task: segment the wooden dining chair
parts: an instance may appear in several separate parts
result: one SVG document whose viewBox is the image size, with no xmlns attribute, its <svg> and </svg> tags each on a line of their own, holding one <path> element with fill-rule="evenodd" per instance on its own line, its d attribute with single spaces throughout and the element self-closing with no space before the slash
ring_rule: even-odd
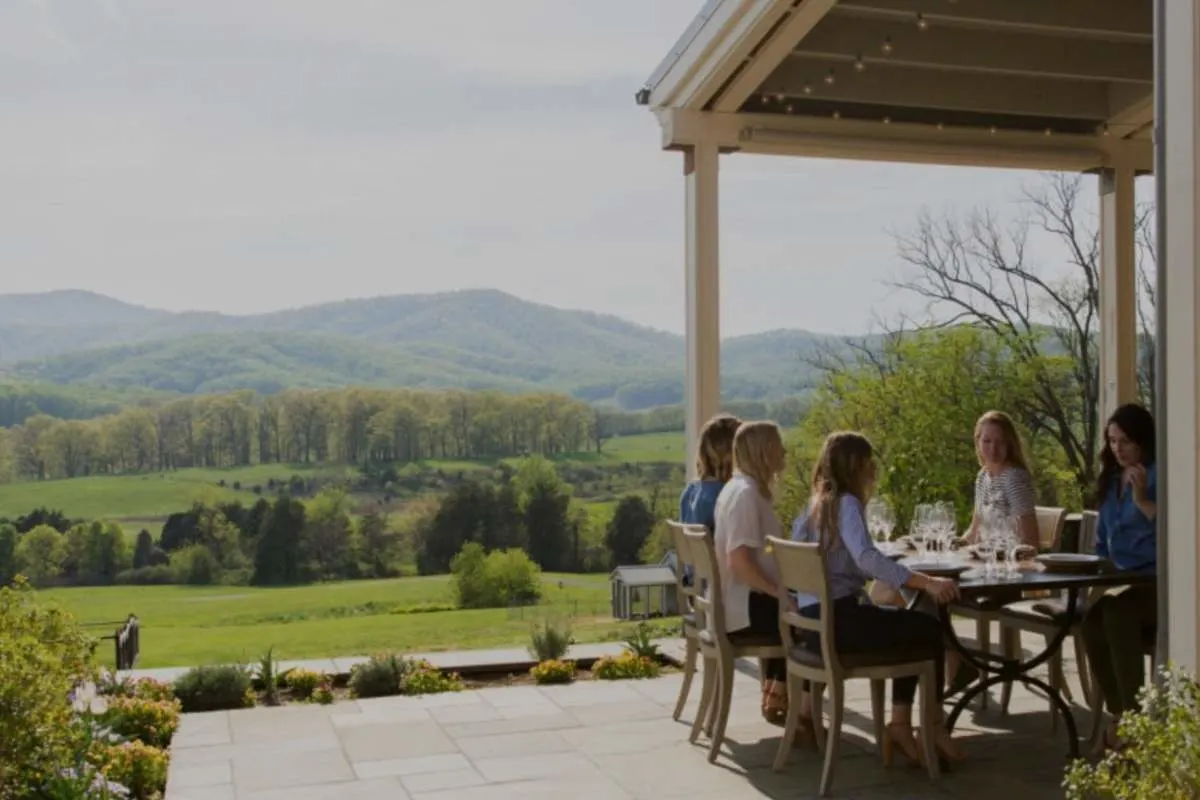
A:
<svg viewBox="0 0 1200 800">
<path fill-rule="evenodd" d="M 704 525 L 691 525 L 669 520 L 668 522 L 676 555 L 676 588 L 678 608 L 681 616 L 682 630 L 685 641 L 685 653 L 682 685 L 673 714 L 673 719 L 678 721 L 686 704 L 696 671 L 699 652 L 699 642 L 694 599 L 699 592 L 700 583 L 695 578 L 695 565 L 690 546 L 684 532 L 708 533 Z M 684 580 L 689 568 L 694 576 L 689 586 Z"/>
<path fill-rule="evenodd" d="M 885 680 L 914 676 L 918 678 L 921 695 L 921 743 L 930 778 L 935 781 L 940 773 L 934 740 L 938 719 L 937 665 L 926 653 L 901 651 L 842 655 L 833 646 L 836 621 L 828 584 L 825 554 L 817 543 L 800 543 L 771 538 L 771 543 L 783 584 L 788 590 L 818 596 L 822 613 L 819 619 L 805 617 L 781 607 L 780 634 L 787 651 L 788 716 L 783 737 L 778 748 L 773 768 L 776 772 L 783 768 L 793 747 L 800 714 L 799 701 L 804 680 L 811 684 L 814 731 L 821 731 L 821 697 L 826 686 L 830 694 L 830 719 L 825 742 L 818 735 L 818 745 L 825 756 L 819 789 L 820 797 L 828 796 L 832 784 L 841 731 L 845 693 L 844 681 L 855 679 L 871 680 L 872 709 L 876 741 L 882 757 L 885 731 L 884 712 Z M 797 630 L 816 632 L 820 638 L 820 651 L 807 648 L 798 641 Z"/>
<path fill-rule="evenodd" d="M 712 538 L 704 527 L 690 526 L 683 534 L 693 560 L 695 585 L 707 587 L 693 595 L 699 651 L 703 660 L 701 701 L 688 740 L 694 743 L 703 729 L 711 736 L 708 759 L 710 763 L 715 762 L 723 742 L 731 705 L 736 659 L 744 657 L 764 659 L 783 657 L 783 648 L 774 632 L 767 634 L 742 631 L 726 632 L 724 602 Z"/>
</svg>

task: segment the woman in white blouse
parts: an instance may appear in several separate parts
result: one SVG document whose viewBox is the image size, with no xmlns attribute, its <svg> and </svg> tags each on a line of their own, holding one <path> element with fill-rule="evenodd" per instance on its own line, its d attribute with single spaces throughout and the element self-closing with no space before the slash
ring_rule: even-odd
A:
<svg viewBox="0 0 1200 800">
<path fill-rule="evenodd" d="M 781 535 L 781 527 L 772 505 L 772 487 L 785 465 L 785 451 L 779 427 L 771 422 L 745 422 L 736 431 L 733 447 L 733 475 L 723 488 L 716 502 L 714 544 L 725 609 L 725 626 L 728 633 L 743 632 L 779 635 L 779 602 L 795 603 L 780 585 L 776 564 L 766 551 L 767 537 Z M 764 717 L 779 724 L 787 717 L 786 664 L 782 659 L 768 659 L 763 662 L 764 682 L 762 708 Z"/>
</svg>

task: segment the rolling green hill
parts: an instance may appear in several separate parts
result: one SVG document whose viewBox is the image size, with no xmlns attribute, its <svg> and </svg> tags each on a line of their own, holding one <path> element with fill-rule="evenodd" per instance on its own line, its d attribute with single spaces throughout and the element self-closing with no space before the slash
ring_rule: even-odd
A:
<svg viewBox="0 0 1200 800">
<path fill-rule="evenodd" d="M 270 393 L 289 387 L 363 386 L 566 391 L 586 401 L 615 405 L 632 410 L 681 402 L 684 343 L 681 336 L 640 326 L 615 317 L 534 304 L 494 290 L 473 290 L 427 295 L 409 295 L 345 301 L 261 315 L 234 316 L 211 313 L 172 313 L 134 306 L 87 292 L 54 292 L 38 295 L 0 295 L 0 377 L 45 383 L 196 393 L 248 388 Z M 803 357 L 823 347 L 845 347 L 841 339 L 788 329 L 726 340 L 724 350 L 724 383 L 728 399 L 776 399 L 805 393 L 815 376 Z"/>
</svg>

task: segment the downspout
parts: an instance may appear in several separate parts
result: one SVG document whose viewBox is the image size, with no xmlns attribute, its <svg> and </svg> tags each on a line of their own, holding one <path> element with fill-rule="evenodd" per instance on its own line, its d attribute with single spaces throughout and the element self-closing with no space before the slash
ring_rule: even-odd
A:
<svg viewBox="0 0 1200 800">
<path fill-rule="evenodd" d="M 1156 219 L 1155 235 L 1156 243 L 1156 313 L 1154 354 L 1155 382 L 1156 454 L 1160 468 L 1157 473 L 1156 516 L 1157 562 L 1157 613 L 1156 664 L 1165 667 L 1169 662 L 1170 645 L 1169 628 L 1169 588 L 1168 584 L 1169 534 L 1167 524 L 1169 470 L 1162 469 L 1161 465 L 1169 446 L 1167 394 L 1167 324 L 1166 301 L 1168 293 L 1167 258 L 1166 125 L 1167 108 L 1166 101 L 1166 0 L 1154 0 L 1154 156 Z M 1161 679 L 1155 675 L 1156 684 Z"/>
</svg>

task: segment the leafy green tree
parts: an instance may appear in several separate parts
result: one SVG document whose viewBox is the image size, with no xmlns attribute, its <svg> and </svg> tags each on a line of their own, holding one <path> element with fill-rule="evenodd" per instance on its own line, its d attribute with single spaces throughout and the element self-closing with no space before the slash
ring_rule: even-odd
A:
<svg viewBox="0 0 1200 800">
<path fill-rule="evenodd" d="M 277 498 L 263 524 L 263 530 L 258 542 L 254 565 L 253 582 L 257 585 L 285 585 L 298 583 L 301 578 L 302 539 L 305 522 L 305 509 L 302 503 L 285 494 Z"/>
<path fill-rule="evenodd" d="M 387 515 L 372 511 L 359 518 L 355 529 L 353 542 L 357 557 L 364 575 L 377 578 L 389 577 L 394 574 L 394 565 L 399 559 L 400 536 L 391 528 Z"/>
<path fill-rule="evenodd" d="M 350 560 L 351 529 L 349 498 L 344 490 L 331 488 L 324 490 L 306 504 L 306 510 L 303 543 L 305 569 L 309 575 L 317 579 L 326 579 L 345 576 Z"/>
<path fill-rule="evenodd" d="M 468 542 L 451 561 L 452 582 L 460 608 L 484 608 L 503 607 L 534 602 L 540 594 L 540 570 L 525 553 L 519 550 L 505 550 L 486 553 L 478 542 Z"/>
<path fill-rule="evenodd" d="M 212 585 L 218 581 L 221 571 L 221 565 L 211 550 L 203 545 L 196 544 L 184 548 L 171 555 L 171 567 L 177 583 L 192 585 Z"/>
<path fill-rule="evenodd" d="M 114 523 L 102 521 L 73 526 L 66 535 L 68 556 L 65 566 L 66 573 L 77 581 L 88 583 L 111 584 L 118 573 L 130 566 L 131 560 L 127 540 L 120 526 Z"/>
<path fill-rule="evenodd" d="M 154 544 L 151 535 L 148 530 L 143 529 L 137 535 L 133 557 L 133 568 L 140 568 L 149 566 L 154 548 Z"/>
<path fill-rule="evenodd" d="M 30 582 L 36 585 L 45 584 L 61 575 L 68 554 L 65 534 L 47 525 L 39 525 L 21 536 L 16 547 L 16 559 L 19 572 L 29 578 Z"/>
<path fill-rule="evenodd" d="M 547 571 L 562 571 L 575 568 L 574 557 L 575 533 L 572 529 L 570 513 L 571 494 L 569 486 L 561 479 L 553 463 L 542 457 L 529 457 L 521 461 L 512 480 L 512 486 L 525 531 L 526 548 L 531 558 Z"/>
<path fill-rule="evenodd" d="M 12 582 L 17 572 L 16 544 L 18 534 L 15 526 L 9 523 L 0 523 L 0 587 L 6 586 Z"/>
<path fill-rule="evenodd" d="M 639 563 L 639 555 L 654 527 L 655 517 L 642 496 L 637 494 L 629 494 L 620 500 L 607 527 L 605 539 L 605 544 L 611 554 L 614 565 L 625 565 Z"/>
</svg>

